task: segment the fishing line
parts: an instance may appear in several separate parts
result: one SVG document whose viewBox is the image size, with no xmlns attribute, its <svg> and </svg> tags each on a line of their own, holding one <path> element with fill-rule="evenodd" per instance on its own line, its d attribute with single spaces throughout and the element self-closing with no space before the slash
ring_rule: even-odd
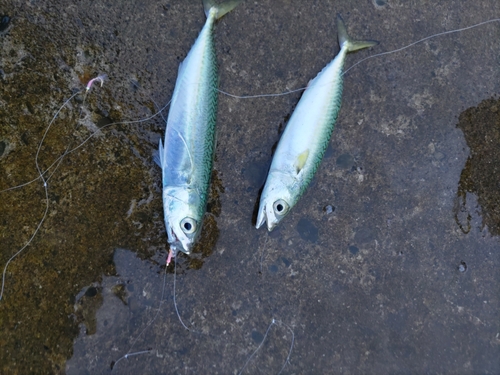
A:
<svg viewBox="0 0 500 375">
<path fill-rule="evenodd" d="M 163 111 L 167 108 L 171 101 L 170 101 L 165 105 L 157 112 L 143 119 L 138 120 L 124 121 L 120 122 L 116 122 L 104 125 L 98 129 L 93 132 L 86 138 L 77 146 L 73 148 L 66 151 L 56 159 L 54 161 L 46 170 L 41 173 L 44 175 L 50 170 L 58 163 L 68 155 L 76 151 L 82 147 L 91 139 L 98 134 L 103 130 L 109 127 L 116 125 L 128 125 L 141 123 L 152 119 L 159 115 Z M 6 189 L 0 190 L 0 193 L 20 188 L 28 185 L 38 180 L 43 177 L 39 176 L 29 181 Z"/>
<path fill-rule="evenodd" d="M 173 258 L 174 262 L 174 273 L 173 292 L 173 300 L 175 309 L 179 320 L 184 328 L 189 331 L 195 333 L 202 333 L 200 332 L 194 331 L 188 328 L 183 321 L 180 315 L 177 304 L 176 297 L 176 278 L 177 272 L 176 274 L 177 264 L 177 258 L 176 256 Z"/>
<path fill-rule="evenodd" d="M 52 119 L 49 123 L 43 135 L 38 147 L 35 157 L 35 162 L 36 166 L 39 176 L 37 179 L 42 179 L 44 187 L 49 179 L 45 180 L 43 176 L 48 170 L 42 171 L 39 165 L 39 155 L 44 141 L 52 125 L 56 119 L 63 108 L 76 96 L 82 91 L 78 90 L 68 99 L 62 105 L 55 114 Z M 86 99 L 89 92 L 92 86 L 95 81 L 99 81 L 102 88 L 103 82 L 107 79 L 107 75 L 103 74 L 89 81 L 86 87 L 86 89 L 79 115 L 81 115 L 82 109 L 85 104 Z M 55 169 L 61 164 L 59 160 Z M 63 156 L 67 154 L 68 149 L 67 148 Z M 55 170 L 49 177 L 50 178 L 54 174 Z M 58 159 L 51 165 L 54 165 Z"/>
<path fill-rule="evenodd" d="M 48 192 L 48 183 L 63 160 L 66 156 L 76 151 L 82 147 L 92 138 L 104 129 L 114 125 L 126 125 L 144 122 L 152 119 L 162 112 L 170 103 L 170 101 L 157 112 L 150 116 L 141 120 L 117 122 L 105 125 L 92 133 L 77 146 L 71 149 L 67 148 L 66 151 L 57 158 L 43 171 L 39 163 L 39 157 L 43 144 L 50 129 L 60 113 L 82 90 L 79 90 L 72 95 L 61 105 L 52 118 L 45 130 L 36 152 L 35 159 L 35 163 L 38 174 L 38 176 L 32 180 L 0 191 L 1 193 L 27 186 L 41 179 L 45 190 L 45 201 L 46 203 L 44 213 L 34 232 L 27 242 L 13 255 L 6 262 L 2 275 L 2 285 L 0 291 L 0 301 L 2 301 L 5 288 L 5 282 L 7 269 L 11 262 L 25 250 L 32 242 L 41 227 L 47 216 L 49 207 Z M 102 86 L 105 80 L 107 80 L 107 75 L 103 74 L 89 81 L 85 89 L 85 94 L 79 114 L 80 116 L 82 112 L 82 108 L 94 82 L 99 82 Z M 44 176 L 51 170 L 50 174 L 46 179 Z"/>
<path fill-rule="evenodd" d="M 136 337 L 133 342 L 128 352 L 123 356 L 119 358 L 116 362 L 114 361 L 111 362 L 111 370 L 123 359 L 128 359 L 130 356 L 151 353 L 152 349 L 150 349 L 143 351 L 131 353 L 130 352 L 138 339 L 152 324 L 158 316 L 163 302 L 166 284 L 166 280 L 167 272 L 168 260 L 165 267 L 165 271 L 162 292 L 160 303 L 156 315 Z M 203 332 L 195 331 L 187 327 L 187 326 L 182 319 L 178 309 L 176 298 L 176 289 L 177 267 L 177 257 L 175 256 L 173 257 L 174 265 L 173 294 L 173 300 L 176 313 L 179 320 L 183 327 L 188 331 L 192 333 L 203 334 Z M 167 259 L 171 260 L 170 255 Z"/>
<path fill-rule="evenodd" d="M 288 363 L 294 346 L 295 336 L 293 331 L 290 326 L 280 321 L 278 321 L 273 318 L 270 324 L 267 329 L 265 334 L 260 344 L 255 350 L 249 357 L 242 368 L 238 373 L 238 375 L 241 375 L 251 360 L 262 347 L 268 335 L 270 330 L 273 325 L 282 325 L 286 327 L 290 332 L 292 334 L 292 338 L 290 348 L 286 359 L 281 369 L 277 375 L 280 375 Z"/>
<path fill-rule="evenodd" d="M 500 21 L 500 18 L 495 18 L 476 24 L 462 28 L 456 29 L 435 34 L 421 39 L 417 41 L 405 46 L 398 49 L 369 56 L 359 61 L 344 71 L 344 75 L 350 70 L 359 64 L 369 59 L 402 51 L 413 46 L 436 37 L 440 36 L 459 32 L 467 30 L 487 24 Z"/>
<path fill-rule="evenodd" d="M 260 258 L 260 274 L 262 274 L 263 270 L 263 264 L 265 252 L 266 248 L 267 250 L 267 245 L 269 240 L 269 236 L 266 236 L 266 241 L 263 247 Z"/>
<path fill-rule="evenodd" d="M 292 336 L 291 344 L 288 353 L 287 357 L 278 375 L 281 374 L 284 369 L 289 362 L 293 348 L 295 339 L 294 333 L 290 326 L 280 321 L 273 318 L 270 325 L 268 327 L 262 341 L 255 351 L 251 354 L 238 374 L 242 374 L 247 365 L 260 349 L 264 343 L 268 335 L 270 330 L 273 325 L 280 325 L 286 327 L 290 332 Z M 178 308 L 176 296 L 176 287 L 177 265 L 177 257 L 173 257 L 174 265 L 174 271 L 173 294 L 173 298 L 175 310 L 178 318 L 182 326 L 189 332 L 207 336 L 212 337 L 219 337 L 222 335 L 214 335 L 210 333 L 205 333 L 201 331 L 196 331 L 190 328 L 186 325 L 182 319 Z"/>
<path fill-rule="evenodd" d="M 40 179 L 43 180 L 43 176 L 56 165 L 61 162 L 61 160 L 69 154 L 74 152 L 80 148 L 96 135 L 100 133 L 104 129 L 116 125 L 124 125 L 135 124 L 147 121 L 152 119 L 165 110 L 170 103 L 170 100 L 166 105 L 162 107 L 159 111 L 148 117 L 140 120 L 136 120 L 111 123 L 103 126 L 89 135 L 86 139 L 77 146 L 72 149 L 68 149 L 53 162 L 48 168 L 41 172 L 39 176 L 29 181 L 6 189 L 0 190 L 0 193 L 24 187 Z M 72 96 L 72 98 L 82 91 L 81 90 Z M 37 152 L 37 156 L 40 150 L 40 148 Z M 59 112 L 59 110 L 56 114 L 56 117 Z"/>
<path fill-rule="evenodd" d="M 27 243 L 12 256 L 8 260 L 5 265 L 3 272 L 2 279 L 2 284 L 0 294 L 0 301 L 2 301 L 4 292 L 5 284 L 6 272 L 9 265 L 32 241 L 39 230 L 45 219 L 47 215 L 49 207 L 48 194 L 48 187 L 46 183 L 44 185 L 45 193 L 45 197 L 46 205 L 43 216 L 32 235 L 29 239 Z"/>
<path fill-rule="evenodd" d="M 308 87 L 302 87 L 304 88 L 300 88 L 280 93 L 272 94 L 261 94 L 242 96 L 235 95 L 219 89 L 217 89 L 217 91 L 225 95 L 233 98 L 242 99 L 262 98 L 265 97 L 275 97 L 284 96 L 297 92 L 303 91 Z"/>
<path fill-rule="evenodd" d="M 79 94 L 82 90 L 78 90 L 60 106 L 49 123 L 39 143 L 35 157 L 35 163 L 38 174 L 38 177 L 31 181 L 17 186 L 0 191 L 1 192 L 12 190 L 27 185 L 40 179 L 42 180 L 45 194 L 45 201 L 46 203 L 44 213 L 34 232 L 25 245 L 20 248 L 14 255 L 9 258 L 5 265 L 2 275 L 2 284 L 0 292 L 0 302 L 3 298 L 5 283 L 6 273 L 9 265 L 18 255 L 22 253 L 27 246 L 29 246 L 40 229 L 47 215 L 49 207 L 48 190 L 48 182 L 58 168 L 62 161 L 61 157 L 52 163 L 50 167 L 43 172 L 39 164 L 39 157 L 42 146 L 51 127 L 61 111 L 70 103 L 73 98 Z M 86 94 L 83 103 L 85 102 L 85 99 L 95 79 L 89 82 L 86 89 Z M 54 170 L 46 180 L 44 176 L 52 166 L 55 166 Z M 103 82 L 102 78 L 96 77 L 101 80 L 101 87 Z M 66 155 L 68 148 L 63 155 Z"/>
<path fill-rule="evenodd" d="M 367 60 L 374 58 L 399 52 L 421 43 L 428 40 L 441 36 L 449 34 L 456 33 L 467 30 L 482 26 L 487 24 L 500 21 L 500 18 L 496 18 L 485 21 L 469 26 L 461 28 L 438 33 L 428 36 L 404 46 L 393 50 L 372 55 L 360 60 L 351 66 L 342 73 L 343 76 L 349 71 L 361 63 Z M 233 98 L 242 99 L 246 99 L 284 96 L 298 92 L 306 90 L 308 86 L 280 93 L 270 94 L 242 95 L 244 96 L 232 94 L 222 90 L 216 89 L 222 94 Z"/>
<path fill-rule="evenodd" d="M 115 125 L 125 125 L 136 124 L 144 122 L 152 119 L 158 115 L 162 111 L 170 104 L 170 100 L 160 111 L 146 118 L 139 120 L 128 121 L 118 122 L 111 123 L 103 126 L 94 132 L 89 135 L 85 140 L 76 147 L 70 150 L 66 153 L 60 156 L 56 161 L 60 159 L 61 158 L 63 158 L 67 155 L 74 152 L 80 148 L 84 145 L 92 138 L 99 133 L 104 129 Z"/>
<path fill-rule="evenodd" d="M 167 267 L 165 267 L 165 271 L 164 275 L 162 291 L 160 300 L 158 308 L 154 317 L 148 322 L 146 326 L 136 337 L 133 341 L 127 353 L 121 357 L 117 360 L 111 362 L 111 370 L 123 359 L 127 359 L 132 356 L 151 353 L 153 349 L 151 349 L 130 353 L 137 341 L 143 334 L 153 323 L 158 317 L 161 310 L 162 305 L 164 302 L 164 297 L 166 285 Z"/>
<path fill-rule="evenodd" d="M 38 224 L 34 232 L 25 245 L 20 248 L 17 252 L 8 259 L 4 267 L 2 275 L 2 283 L 0 291 L 0 301 L 2 301 L 5 287 L 5 283 L 6 273 L 9 265 L 17 256 L 23 252 L 26 247 L 30 245 L 36 235 L 41 227 L 47 215 L 49 208 L 48 187 L 47 180 L 45 180 L 43 176 L 46 171 L 42 173 L 38 160 L 40 151 L 47 134 L 50 128 L 60 112 L 80 91 L 78 91 L 65 101 L 61 107 L 57 111 L 49 123 L 39 144 L 35 157 L 35 162 L 37 170 L 39 175 L 33 182 L 42 178 L 45 195 L 45 201 L 46 203 L 44 212 L 42 218 Z M 60 162 L 56 164 L 56 170 L 60 163 Z M 22 185 L 25 186 L 29 184 L 29 183 Z M 11 191 L 12 189 L 6 189 Z"/>
<path fill-rule="evenodd" d="M 0 193 L 20 188 L 28 185 L 42 178 L 45 184 L 47 182 L 43 179 L 43 175 L 56 164 L 58 159 L 49 166 L 46 170 L 42 172 L 39 166 L 38 161 L 39 154 L 43 143 L 50 128 L 53 123 L 63 108 L 77 95 L 82 91 L 79 90 L 73 94 L 70 98 L 65 101 L 62 105 L 56 112 L 49 123 L 39 144 L 35 157 L 35 162 L 37 170 L 39 174 L 36 178 L 30 181 L 6 189 L 0 190 Z"/>
</svg>

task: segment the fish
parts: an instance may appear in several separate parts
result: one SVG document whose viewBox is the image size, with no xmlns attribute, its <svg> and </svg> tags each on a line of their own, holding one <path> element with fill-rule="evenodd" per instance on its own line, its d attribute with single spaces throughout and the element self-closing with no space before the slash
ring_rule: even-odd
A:
<svg viewBox="0 0 500 375">
<path fill-rule="evenodd" d="M 160 139 L 158 153 L 154 160 L 160 165 L 162 172 L 162 194 L 166 232 L 170 249 L 167 265 L 179 250 L 189 255 L 200 234 L 207 204 L 216 140 L 216 120 L 218 96 L 218 71 L 213 34 L 215 21 L 234 9 L 242 0 L 232 0 L 217 4 L 212 0 L 203 0 L 206 21 L 199 35 L 186 57 L 180 65 L 167 119 L 164 142 Z"/>
<path fill-rule="evenodd" d="M 330 140 L 341 106 L 343 86 L 343 68 L 347 53 L 376 45 L 378 42 L 373 40 L 355 41 L 349 38 L 342 16 L 337 15 L 337 25 L 340 50 L 336 57 L 313 79 L 309 82 L 298 103 L 278 143 L 266 180 L 260 199 L 256 225 L 257 230 L 266 222 L 268 231 L 272 231 L 286 216 L 295 205 L 308 186 L 316 172 L 321 162 Z"/>
</svg>

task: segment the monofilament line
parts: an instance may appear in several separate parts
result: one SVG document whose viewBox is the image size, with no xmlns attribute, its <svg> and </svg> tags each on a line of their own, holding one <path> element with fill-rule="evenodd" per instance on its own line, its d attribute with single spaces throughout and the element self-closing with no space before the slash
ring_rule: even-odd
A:
<svg viewBox="0 0 500 375">
<path fill-rule="evenodd" d="M 148 350 L 137 352 L 125 354 L 125 355 L 115 362 L 112 362 L 111 365 L 111 370 L 113 370 L 117 363 L 122 359 L 127 359 L 130 357 L 139 355 L 143 354 L 147 354 L 151 353 L 152 349 L 148 349 Z"/>
<path fill-rule="evenodd" d="M 468 30 L 485 25 L 491 23 L 500 21 L 500 18 L 496 18 L 485 21 L 469 26 L 461 28 L 443 32 L 437 33 L 421 39 L 417 41 L 404 46 L 397 49 L 372 55 L 360 60 L 351 66 L 342 73 L 343 76 L 349 71 L 361 63 L 367 60 L 374 58 L 399 52 L 421 43 L 428 40 L 441 36 Z M 229 93 L 223 90 L 217 89 L 220 93 L 233 98 L 242 99 L 262 98 L 269 97 L 275 97 L 284 96 L 298 92 L 303 91 L 307 89 L 307 87 L 304 87 L 292 90 L 274 94 L 267 94 L 245 95 L 242 96 Z"/>
<path fill-rule="evenodd" d="M 6 272 L 9 265 L 32 241 L 36 235 L 43 223 L 47 215 L 49 207 L 48 190 L 47 184 L 44 183 L 46 205 L 43 216 L 41 220 L 38 224 L 34 232 L 25 245 L 20 249 L 12 256 L 8 260 L 5 265 L 2 276 L 2 284 L 0 294 L 0 302 L 3 298 L 5 284 Z"/>
<path fill-rule="evenodd" d="M 264 98 L 262 97 L 274 97 L 285 96 L 293 93 L 302 91 L 306 89 L 306 87 L 302 88 L 296 89 L 290 91 L 282 92 L 284 93 L 268 94 L 261 94 L 242 96 L 234 95 L 219 89 L 217 89 L 219 92 L 227 96 L 239 99 Z"/>
<path fill-rule="evenodd" d="M 421 39 L 415 42 L 409 44 L 403 47 L 390 51 L 384 52 L 377 54 L 369 56 L 359 61 L 344 71 L 344 75 L 350 70 L 359 64 L 367 60 L 377 57 L 399 52 L 421 43 L 428 40 L 441 36 L 445 35 L 464 31 L 478 27 L 487 24 L 500 21 L 500 18 L 495 18 L 476 24 L 462 28 L 456 29 L 435 34 Z"/>
<path fill-rule="evenodd" d="M 89 135 L 86 139 L 77 146 L 69 150 L 68 149 L 53 162 L 49 167 L 42 171 L 40 166 L 38 160 L 42 145 L 51 126 L 61 111 L 75 96 L 79 94 L 83 90 L 79 90 L 72 95 L 69 99 L 67 99 L 54 115 L 46 129 L 37 149 L 35 160 L 38 176 L 32 180 L 0 191 L 0 193 L 20 188 L 42 179 L 46 195 L 46 207 L 44 214 L 35 231 L 26 244 L 19 250 L 7 261 L 2 274 L 2 286 L 0 292 L 0 301 L 2 300 L 5 286 L 6 271 L 9 265 L 18 255 L 22 253 L 25 249 L 32 241 L 38 232 L 46 217 L 48 212 L 48 207 L 49 203 L 48 198 L 48 191 L 47 182 L 53 175 L 64 158 L 68 155 L 76 151 L 82 147 L 92 138 L 106 128 L 115 125 L 127 125 L 145 122 L 152 119 L 162 112 L 170 103 L 170 101 L 157 112 L 150 116 L 144 119 L 132 121 L 117 122 L 105 125 Z M 51 170 L 54 169 L 48 178 L 44 178 L 44 175 Z M 102 83 L 105 78 L 104 75 L 100 75 L 101 79 L 97 81 Z M 85 98 L 90 89 L 89 83 L 87 87 Z"/>
<path fill-rule="evenodd" d="M 266 236 L 266 240 L 261 252 L 260 261 L 260 274 L 262 274 L 263 270 L 263 266 L 264 256 L 267 249 L 268 239 L 269 241 L 269 236 Z"/>
<path fill-rule="evenodd" d="M 39 174 L 39 179 L 43 179 L 44 185 L 46 185 L 46 181 L 43 176 L 44 175 L 46 171 L 42 172 L 42 171 L 39 165 L 39 155 L 44 141 L 52 125 L 61 111 L 74 97 L 80 93 L 80 90 L 76 92 L 68 99 L 67 99 L 55 114 L 49 123 L 44 133 L 37 149 L 37 151 L 35 157 L 35 162 L 37 170 Z"/>
<path fill-rule="evenodd" d="M 49 207 L 48 189 L 47 180 L 44 179 L 43 174 L 47 171 L 43 172 L 42 171 L 39 165 L 38 159 L 42 145 L 51 126 L 61 111 L 80 91 L 78 91 L 65 101 L 61 107 L 57 111 L 50 121 L 38 146 L 35 158 L 35 163 L 37 170 L 39 174 L 38 178 L 34 180 L 42 179 L 45 195 L 45 201 L 46 203 L 44 212 L 42 218 L 38 224 L 34 232 L 25 245 L 9 258 L 4 267 L 2 275 L 2 284 L 0 292 L 0 302 L 3 298 L 5 283 L 6 273 L 9 265 L 12 261 L 28 247 L 33 240 L 36 235 L 41 227 L 47 215 Z M 60 164 L 59 162 L 57 166 Z"/>
<path fill-rule="evenodd" d="M 191 331 L 185 324 L 182 319 L 179 312 L 176 300 L 176 278 L 177 272 L 176 274 L 177 264 L 177 257 L 175 257 L 173 258 L 174 262 L 174 274 L 173 293 L 173 297 L 174 305 L 178 318 L 182 325 L 186 330 Z"/>
<path fill-rule="evenodd" d="M 150 120 L 157 116 L 170 104 L 170 101 L 156 113 L 146 118 L 139 120 L 129 121 L 117 122 L 105 125 L 89 135 L 84 141 L 74 148 L 68 151 L 59 157 L 54 163 L 60 159 L 76 151 L 80 148 L 84 146 L 89 140 L 99 133 L 104 129 L 116 125 L 128 125 L 140 123 Z"/>
<path fill-rule="evenodd" d="M 63 108 L 65 108 L 72 99 L 79 94 L 83 90 L 78 90 L 63 103 L 56 112 L 49 123 L 39 143 L 35 157 L 35 163 L 38 174 L 38 177 L 26 183 L 0 191 L 0 193 L 3 192 L 26 186 L 38 180 L 42 180 L 45 193 L 45 197 L 46 205 L 43 216 L 36 228 L 33 234 L 25 245 L 19 250 L 6 262 L 2 275 L 2 284 L 0 292 L 0 302 L 3 298 L 3 296 L 5 285 L 6 272 L 9 265 L 19 254 L 21 254 L 32 241 L 40 229 L 47 215 L 49 207 L 48 190 L 48 181 L 54 174 L 65 156 L 82 146 L 82 144 L 69 151 L 68 149 L 51 164 L 48 168 L 43 171 L 39 164 L 39 157 L 44 142 L 51 127 Z M 90 80 L 86 87 L 86 92 L 82 106 L 84 105 L 86 97 L 95 81 L 101 82 L 101 87 L 107 77 L 105 74 Z M 54 169 L 47 179 L 43 176 L 55 166 Z M 95 132 L 83 142 L 85 142 L 97 132 Z"/>
<path fill-rule="evenodd" d="M 103 130 L 109 127 L 116 125 L 128 125 L 141 123 L 152 119 L 162 113 L 170 103 L 170 100 L 166 105 L 162 107 L 159 111 L 146 118 L 139 120 L 126 121 L 120 122 L 116 122 L 105 125 L 100 128 L 92 133 L 86 138 L 77 146 L 71 149 L 67 150 L 54 161 L 46 170 L 42 172 L 43 176 L 57 164 L 61 162 L 66 156 L 76 151 L 80 148 L 84 146 L 88 141 Z M 0 193 L 8 191 L 17 189 L 31 184 L 31 183 L 35 182 L 41 178 L 39 174 L 39 176 L 29 181 L 0 191 Z"/>
<path fill-rule="evenodd" d="M 289 362 L 293 348 L 295 339 L 295 336 L 293 331 L 290 326 L 280 321 L 278 321 L 278 323 L 284 325 L 290 332 L 292 336 L 292 338 L 290 348 L 286 359 L 279 373 L 277 374 L 279 375 L 282 373 L 287 364 L 289 364 Z"/>
<path fill-rule="evenodd" d="M 174 256 L 172 259 L 174 263 L 174 272 L 173 293 L 173 300 L 176 313 L 179 320 L 184 328 L 192 333 L 201 334 L 203 334 L 203 332 L 194 330 L 189 328 L 188 327 L 183 321 L 179 312 L 177 303 L 176 298 L 176 283 L 177 271 L 176 273 L 177 267 L 177 261 L 178 257 Z"/>
<path fill-rule="evenodd" d="M 127 353 L 121 357 L 115 362 L 112 362 L 111 369 L 112 369 L 123 359 L 127 359 L 132 356 L 136 356 L 137 355 L 151 353 L 152 349 L 136 352 L 131 353 L 131 351 L 137 341 L 143 334 L 152 324 L 157 318 L 161 310 L 162 305 L 164 301 L 164 297 L 166 285 L 167 268 L 165 266 L 165 270 L 164 277 L 162 291 L 159 305 L 155 315 L 147 324 L 145 328 L 136 336 L 131 345 Z"/>
<path fill-rule="evenodd" d="M 243 367 L 239 372 L 238 375 L 241 375 L 251 360 L 261 348 L 263 345 L 268 335 L 270 330 L 273 325 L 277 325 L 279 324 L 285 326 L 290 332 L 292 336 L 292 338 L 290 348 L 286 359 L 281 369 L 278 374 L 279 375 L 280 375 L 286 366 L 289 362 L 293 348 L 294 344 L 294 333 L 292 329 L 287 325 L 280 321 L 277 321 L 273 318 L 270 324 L 267 329 L 265 334 L 261 342 L 257 348 L 255 350 L 249 357 L 245 363 Z"/>
</svg>

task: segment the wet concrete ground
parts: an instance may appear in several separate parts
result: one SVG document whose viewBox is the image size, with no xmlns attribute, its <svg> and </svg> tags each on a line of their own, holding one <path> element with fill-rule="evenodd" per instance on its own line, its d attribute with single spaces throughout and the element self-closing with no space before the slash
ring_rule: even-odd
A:
<svg viewBox="0 0 500 375">
<path fill-rule="evenodd" d="M 293 338 L 294 346 L 283 374 L 319 373 L 412 373 L 496 374 L 500 372 L 500 327 L 499 150 L 500 30 L 498 22 L 455 34 L 439 37 L 394 54 L 363 61 L 346 75 L 342 110 L 329 149 L 313 183 L 289 216 L 271 233 L 253 228 L 252 217 L 276 142 L 301 93 L 274 98 L 236 99 L 220 95 L 215 180 L 204 235 L 193 259 L 178 257 L 176 295 L 180 316 L 192 331 L 183 329 L 173 305 L 173 269 L 163 269 L 167 251 L 160 192 L 160 171 L 151 159 L 165 128 L 160 116 L 142 123 L 113 125 L 64 158 L 48 182 L 48 214 L 33 242 L 8 266 L 4 295 L 0 305 L 0 372 L 7 374 L 46 373 L 88 374 L 111 373 L 238 373 L 262 340 L 272 319 L 276 319 L 260 350 L 245 367 L 243 374 L 277 374 L 284 364 Z M 61 104 L 99 72 L 111 78 L 85 98 L 78 94 L 53 124 L 40 151 L 38 162 L 44 170 L 69 147 L 74 148 L 96 129 L 112 122 L 145 119 L 170 100 L 178 68 L 205 21 L 200 1 L 124 2 L 0 1 L 0 14 L 13 18 L 0 36 L 0 191 L 37 178 L 35 156 L 46 127 Z M 220 89 L 238 95 L 277 93 L 305 86 L 337 52 L 335 14 L 341 12 L 352 37 L 378 39 L 380 46 L 348 56 L 347 66 L 376 53 L 393 50 L 430 35 L 475 24 L 500 15 L 500 2 L 461 2 L 317 1 L 247 1 L 218 23 L 215 37 L 220 69 Z M 44 214 L 46 205 L 44 185 L 39 181 L 18 189 L 0 193 L 0 266 L 28 242 Z M 120 360 L 126 353 L 149 351 Z"/>
</svg>

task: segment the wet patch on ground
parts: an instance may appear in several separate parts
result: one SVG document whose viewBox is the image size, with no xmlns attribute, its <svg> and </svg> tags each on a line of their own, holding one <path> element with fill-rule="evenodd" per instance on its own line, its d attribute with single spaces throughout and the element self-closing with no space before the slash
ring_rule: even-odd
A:
<svg viewBox="0 0 500 375">
<path fill-rule="evenodd" d="M 483 221 L 481 225 L 488 227 L 488 231 L 493 235 L 500 235 L 500 102 L 498 97 L 482 101 L 477 107 L 470 108 L 460 115 L 457 127 L 462 130 L 470 150 L 470 155 L 461 174 L 455 211 L 455 216 L 458 224 L 464 233 L 468 233 L 471 228 L 471 214 L 468 210 L 467 199 L 467 193 L 476 193 Z"/>
</svg>

